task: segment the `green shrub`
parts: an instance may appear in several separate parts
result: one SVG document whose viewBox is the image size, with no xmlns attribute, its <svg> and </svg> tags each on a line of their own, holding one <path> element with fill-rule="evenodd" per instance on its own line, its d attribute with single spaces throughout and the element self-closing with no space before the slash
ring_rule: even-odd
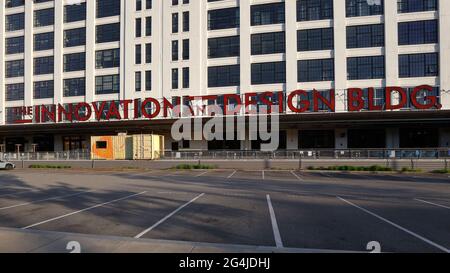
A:
<svg viewBox="0 0 450 273">
<path fill-rule="evenodd" d="M 200 164 L 180 164 L 175 167 L 175 169 L 182 170 L 201 170 L 212 169 L 216 169 L 217 167 L 212 165 Z"/>
<path fill-rule="evenodd" d="M 449 174 L 450 172 L 450 170 L 448 169 L 439 169 L 441 170 L 436 170 L 432 171 L 432 173 L 439 174 Z"/>
<path fill-rule="evenodd" d="M 29 166 L 29 168 L 34 169 L 68 169 L 72 168 L 71 166 L 61 165 L 45 165 L 33 164 Z"/>
</svg>

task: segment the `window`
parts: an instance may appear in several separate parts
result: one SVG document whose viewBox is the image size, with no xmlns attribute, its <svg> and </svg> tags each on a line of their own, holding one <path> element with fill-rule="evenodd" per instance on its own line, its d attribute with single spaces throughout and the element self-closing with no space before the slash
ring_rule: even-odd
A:
<svg viewBox="0 0 450 273">
<path fill-rule="evenodd" d="M 276 24 L 280 24 L 285 22 L 285 6 L 284 2 L 282 3 L 275 3 L 271 4 L 255 5 L 251 6 L 251 25 L 254 26 L 261 25 Z"/>
<path fill-rule="evenodd" d="M 152 17 L 146 17 L 145 35 L 147 36 L 151 36 L 152 34 Z"/>
<path fill-rule="evenodd" d="M 53 32 L 49 32 L 47 33 L 35 34 L 34 37 L 34 51 L 48 50 L 54 48 L 54 34 Z"/>
<path fill-rule="evenodd" d="M 64 6 L 64 22 L 66 23 L 79 21 L 86 20 L 86 1 L 82 3 L 73 5 L 68 5 Z"/>
<path fill-rule="evenodd" d="M 107 141 L 97 141 L 96 144 L 96 149 L 107 149 L 108 145 Z"/>
<path fill-rule="evenodd" d="M 298 82 L 311 82 L 330 81 L 334 80 L 334 59 L 320 59 L 318 60 L 304 60 L 298 61 Z"/>
<path fill-rule="evenodd" d="M 5 6 L 6 8 L 10 8 L 14 7 L 23 6 L 25 0 L 6 0 Z"/>
<path fill-rule="evenodd" d="M 183 88 L 186 89 L 190 87 L 190 69 L 188 67 L 184 67 L 182 71 L 183 71 Z"/>
<path fill-rule="evenodd" d="M 20 36 L 20 37 L 7 38 L 6 41 L 6 54 L 12 54 L 23 53 L 24 51 L 24 36 Z"/>
<path fill-rule="evenodd" d="M 68 54 L 64 55 L 64 72 L 68 72 L 85 70 L 85 54 L 83 51 L 82 53 L 78 53 Z"/>
<path fill-rule="evenodd" d="M 138 18 L 135 21 L 135 37 L 139 38 L 140 37 L 142 36 L 142 19 Z"/>
<path fill-rule="evenodd" d="M 239 8 L 229 8 L 225 9 L 221 9 L 213 10 L 208 11 L 208 30 L 215 30 L 222 29 L 235 28 L 239 27 L 240 23 L 240 19 Z"/>
<path fill-rule="evenodd" d="M 142 89 L 142 74 L 139 70 L 138 72 L 135 72 L 135 90 L 136 92 L 140 92 Z"/>
<path fill-rule="evenodd" d="M 215 87 L 238 86 L 240 85 L 240 65 L 229 65 L 227 66 L 216 66 L 208 68 L 208 87 L 210 88 Z"/>
<path fill-rule="evenodd" d="M 24 85 L 23 83 L 19 83 L 17 84 L 8 84 L 6 85 L 5 96 L 6 101 L 19 101 L 24 99 Z"/>
<path fill-rule="evenodd" d="M 183 32 L 188 32 L 190 29 L 190 19 L 189 12 L 183 12 Z"/>
<path fill-rule="evenodd" d="M 438 43 L 438 20 L 428 20 L 426 21 L 421 21 L 407 22 L 399 23 L 398 36 L 399 41 L 399 45 L 410 45 L 425 44 Z"/>
<path fill-rule="evenodd" d="M 96 10 L 97 14 L 97 18 L 107 17 L 120 15 L 121 7 L 121 0 L 95 0 L 97 1 Z"/>
<path fill-rule="evenodd" d="M 240 56 L 240 36 L 229 36 L 231 37 L 226 37 L 212 38 L 208 39 L 208 58 L 214 58 L 231 57 Z"/>
<path fill-rule="evenodd" d="M 51 74 L 53 74 L 54 70 L 54 60 L 53 56 L 50 56 L 46 57 L 34 58 L 34 75 Z"/>
<path fill-rule="evenodd" d="M 398 0 L 398 12 L 401 13 L 421 12 L 428 11 L 434 11 L 438 9 L 438 0 Z"/>
<path fill-rule="evenodd" d="M 251 37 L 251 47 L 252 55 L 272 54 L 277 53 L 285 53 L 285 32 L 276 32 L 274 33 L 269 33 L 253 34 Z"/>
<path fill-rule="evenodd" d="M 358 17 L 363 16 L 382 15 L 384 12 L 384 0 L 346 0 L 346 11 L 347 17 Z M 388 0 L 391 1 L 393 0 Z"/>
<path fill-rule="evenodd" d="M 174 41 L 172 41 L 172 61 L 178 61 L 179 57 L 178 50 L 179 52 L 178 48 L 179 47 L 178 45 L 178 41 L 176 40 Z"/>
<path fill-rule="evenodd" d="M 85 78 L 74 78 L 72 79 L 65 79 L 63 85 L 64 93 L 64 97 L 68 97 L 83 96 L 85 95 Z"/>
<path fill-rule="evenodd" d="M 54 82 L 52 81 L 40 81 L 38 82 L 34 82 L 34 99 L 40 99 L 49 98 L 53 98 L 54 96 Z"/>
<path fill-rule="evenodd" d="M 6 31 L 13 31 L 22 30 L 24 29 L 25 19 L 25 14 L 23 13 L 19 13 L 17 14 L 7 15 L 6 18 Z"/>
<path fill-rule="evenodd" d="M 427 53 L 425 54 L 417 54 L 399 55 L 399 72 L 400 78 L 423 77 L 432 77 L 439 76 L 439 53 Z"/>
<path fill-rule="evenodd" d="M 376 79 L 383 79 L 385 76 L 385 63 L 384 56 L 372 56 L 368 57 L 355 57 L 347 59 L 348 73 L 348 80 Z"/>
<path fill-rule="evenodd" d="M 96 26 L 96 43 L 101 43 L 119 41 L 120 39 L 120 23 L 112 23 L 114 24 L 109 24 Z"/>
<path fill-rule="evenodd" d="M 145 45 L 145 61 L 147 64 L 152 63 L 152 45 L 153 44 L 149 43 Z"/>
<path fill-rule="evenodd" d="M 64 47 L 68 47 L 81 46 L 86 44 L 86 29 L 84 28 L 78 28 L 74 29 L 64 30 Z"/>
<path fill-rule="evenodd" d="M 286 64 L 283 60 L 283 62 L 275 62 L 259 63 L 255 63 L 251 65 L 251 79 L 253 85 L 263 84 L 284 83 L 286 82 Z"/>
<path fill-rule="evenodd" d="M 118 49 L 108 49 L 110 50 L 105 50 L 97 51 L 96 54 L 96 68 L 99 69 L 106 68 L 119 67 L 120 65 L 120 50 Z"/>
<path fill-rule="evenodd" d="M 147 91 L 151 91 L 152 89 L 152 74 L 150 70 L 149 70 L 145 72 L 145 90 Z"/>
<path fill-rule="evenodd" d="M 297 21 L 309 21 L 318 20 L 333 19 L 333 0 L 297 0 Z"/>
<path fill-rule="evenodd" d="M 173 13 L 172 16 L 172 33 L 178 33 L 179 31 L 179 24 L 178 13 Z"/>
<path fill-rule="evenodd" d="M 97 95 L 108 94 L 112 94 L 119 93 L 120 91 L 120 79 L 119 75 L 107 75 L 105 76 L 97 76 L 95 82 L 95 90 Z"/>
<path fill-rule="evenodd" d="M 46 9 L 34 11 L 34 25 L 35 27 L 39 27 L 53 25 L 54 23 L 54 9 L 52 8 L 48 9 Z"/>
<path fill-rule="evenodd" d="M 7 61 L 6 64 L 6 78 L 20 77 L 24 76 L 24 60 L 15 60 L 13 61 Z"/>
<path fill-rule="evenodd" d="M 184 39 L 183 42 L 183 60 L 189 60 L 190 58 L 190 46 L 189 39 Z"/>
<path fill-rule="evenodd" d="M 298 51 L 307 51 L 326 50 L 330 50 L 334 48 L 334 41 L 333 28 L 319 28 L 321 29 L 316 29 L 298 30 L 297 35 L 298 36 L 297 41 L 297 47 Z"/>
<path fill-rule="evenodd" d="M 135 48 L 135 64 L 141 64 L 142 62 L 142 46 L 140 45 L 136 45 Z"/>
<path fill-rule="evenodd" d="M 172 69 L 172 89 L 178 89 L 179 87 L 179 72 L 177 68 L 173 68 L 175 69 Z"/>
<path fill-rule="evenodd" d="M 380 47 L 384 46 L 385 42 L 384 31 L 384 24 L 375 24 L 373 25 L 367 25 L 353 26 L 347 27 L 347 48 L 351 49 L 352 48 L 361 48 L 376 47 Z"/>
</svg>

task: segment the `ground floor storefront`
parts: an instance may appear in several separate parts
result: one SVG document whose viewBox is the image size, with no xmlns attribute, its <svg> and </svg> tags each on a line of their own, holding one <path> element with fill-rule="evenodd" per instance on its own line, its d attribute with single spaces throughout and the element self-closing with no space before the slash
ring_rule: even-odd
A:
<svg viewBox="0 0 450 273">
<path fill-rule="evenodd" d="M 281 116 L 279 120 L 279 141 L 278 150 L 329 150 L 352 149 L 413 149 L 450 148 L 450 113 L 446 111 L 428 112 L 357 113 L 302 115 L 291 115 Z M 0 127 L 0 152 L 12 153 L 17 152 L 36 152 L 89 151 L 91 147 L 91 136 L 126 134 L 158 134 L 165 136 L 165 151 L 247 151 L 260 150 L 264 140 L 250 140 L 249 132 L 244 133 L 244 139 L 224 140 L 188 140 L 174 141 L 171 135 L 171 128 L 176 120 L 143 120 L 141 121 L 120 121 L 77 123 L 26 125 Z"/>
</svg>

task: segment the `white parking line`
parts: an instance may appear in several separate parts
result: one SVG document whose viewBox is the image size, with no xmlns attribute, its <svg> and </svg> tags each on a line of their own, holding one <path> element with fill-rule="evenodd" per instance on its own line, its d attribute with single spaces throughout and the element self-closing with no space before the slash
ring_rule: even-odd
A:
<svg viewBox="0 0 450 273">
<path fill-rule="evenodd" d="M 291 174 L 296 177 L 299 181 L 303 181 L 299 175 L 298 175 L 293 171 L 291 171 Z"/>
<path fill-rule="evenodd" d="M 205 195 L 205 193 L 202 193 L 188 202 L 178 208 L 169 214 L 149 228 L 140 233 L 133 238 L 140 238 L 146 234 L 151 231 L 164 222 L 177 213 L 184 208 L 190 204 L 194 202 L 198 199 Z"/>
<path fill-rule="evenodd" d="M 18 204 L 5 207 L 1 207 L 0 210 L 4 210 L 18 207 L 25 206 L 29 205 L 43 202 L 47 201 L 60 199 L 68 197 L 71 197 L 87 193 L 92 192 L 95 190 L 90 190 L 88 191 L 84 191 L 73 194 L 61 196 L 59 196 L 43 199 L 35 201 Z"/>
<path fill-rule="evenodd" d="M 415 237 L 430 245 L 439 249 L 447 253 L 450 253 L 450 250 L 426 238 L 407 229 L 397 224 L 393 223 L 393 222 L 382 217 L 374 213 L 355 204 L 342 198 L 337 196 L 337 198 L 346 203 L 367 213 L 391 225 Z"/>
<path fill-rule="evenodd" d="M 238 171 L 234 170 L 233 173 L 228 176 L 227 179 L 231 179 L 237 172 Z"/>
<path fill-rule="evenodd" d="M 414 200 L 424 203 L 431 205 L 432 205 L 443 208 L 448 209 L 450 209 L 450 207 L 442 205 L 427 201 L 420 199 L 414 199 Z"/>
<path fill-rule="evenodd" d="M 276 218 L 274 210 L 272 204 L 271 199 L 269 194 L 268 193 L 266 197 L 268 203 L 269 211 L 271 219 L 272 226 L 274 237 L 276 243 L 276 247 L 278 248 L 282 248 L 284 247 L 282 241 L 279 229 Z"/>
<path fill-rule="evenodd" d="M 131 198 L 137 196 L 147 193 L 147 191 L 131 195 L 117 199 L 107 202 L 100 204 L 95 205 L 87 208 L 70 213 L 56 217 L 37 223 L 21 228 L 23 229 L 27 229 L 44 224 L 50 222 L 64 218 L 70 216 L 100 207 L 113 203 Z"/>
<path fill-rule="evenodd" d="M 196 177 L 200 177 L 208 173 L 208 171 L 204 171 L 206 172 L 203 172 L 195 176 Z"/>
</svg>

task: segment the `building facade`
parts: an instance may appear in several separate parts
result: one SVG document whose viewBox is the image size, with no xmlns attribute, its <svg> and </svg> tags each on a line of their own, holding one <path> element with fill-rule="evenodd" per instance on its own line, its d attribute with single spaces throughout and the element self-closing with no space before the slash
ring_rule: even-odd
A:
<svg viewBox="0 0 450 273">
<path fill-rule="evenodd" d="M 203 96 L 206 101 L 221 105 L 225 94 L 245 95 L 270 91 L 283 92 L 285 101 L 290 91 L 305 90 L 304 99 L 313 103 L 313 89 L 334 104 L 332 110 L 319 103 L 317 109 L 300 113 L 287 109 L 281 119 L 281 149 L 441 148 L 450 146 L 450 36 L 446 28 L 450 25 L 450 0 L 174 0 L 0 0 L 0 142 L 4 151 L 63 151 L 89 149 L 91 135 L 126 133 L 159 133 L 167 136 L 167 150 L 183 150 L 258 149 L 261 141 L 170 141 L 170 125 L 175 120 L 159 116 L 150 120 L 140 115 L 123 120 L 124 112 L 134 112 L 149 97 L 183 103 L 186 96 Z M 99 116 L 106 115 L 114 103 L 122 114 L 122 119 L 101 120 L 94 114 L 82 122 L 56 117 L 58 106 L 73 112 L 72 106 L 80 103 L 101 106 Z M 356 110 L 349 109 L 349 91 L 353 88 L 360 88 L 365 102 Z M 394 93 L 388 104 L 402 103 L 400 109 L 387 109 L 386 87 L 400 87 L 405 94 Z M 36 110 L 36 106 L 49 106 L 48 117 Z M 427 104 L 432 97 L 437 102 L 426 109 L 417 106 Z M 416 86 L 428 86 L 430 90 L 414 92 Z M 123 101 L 130 101 L 126 108 Z M 76 108 L 85 113 L 86 109 Z"/>
</svg>

